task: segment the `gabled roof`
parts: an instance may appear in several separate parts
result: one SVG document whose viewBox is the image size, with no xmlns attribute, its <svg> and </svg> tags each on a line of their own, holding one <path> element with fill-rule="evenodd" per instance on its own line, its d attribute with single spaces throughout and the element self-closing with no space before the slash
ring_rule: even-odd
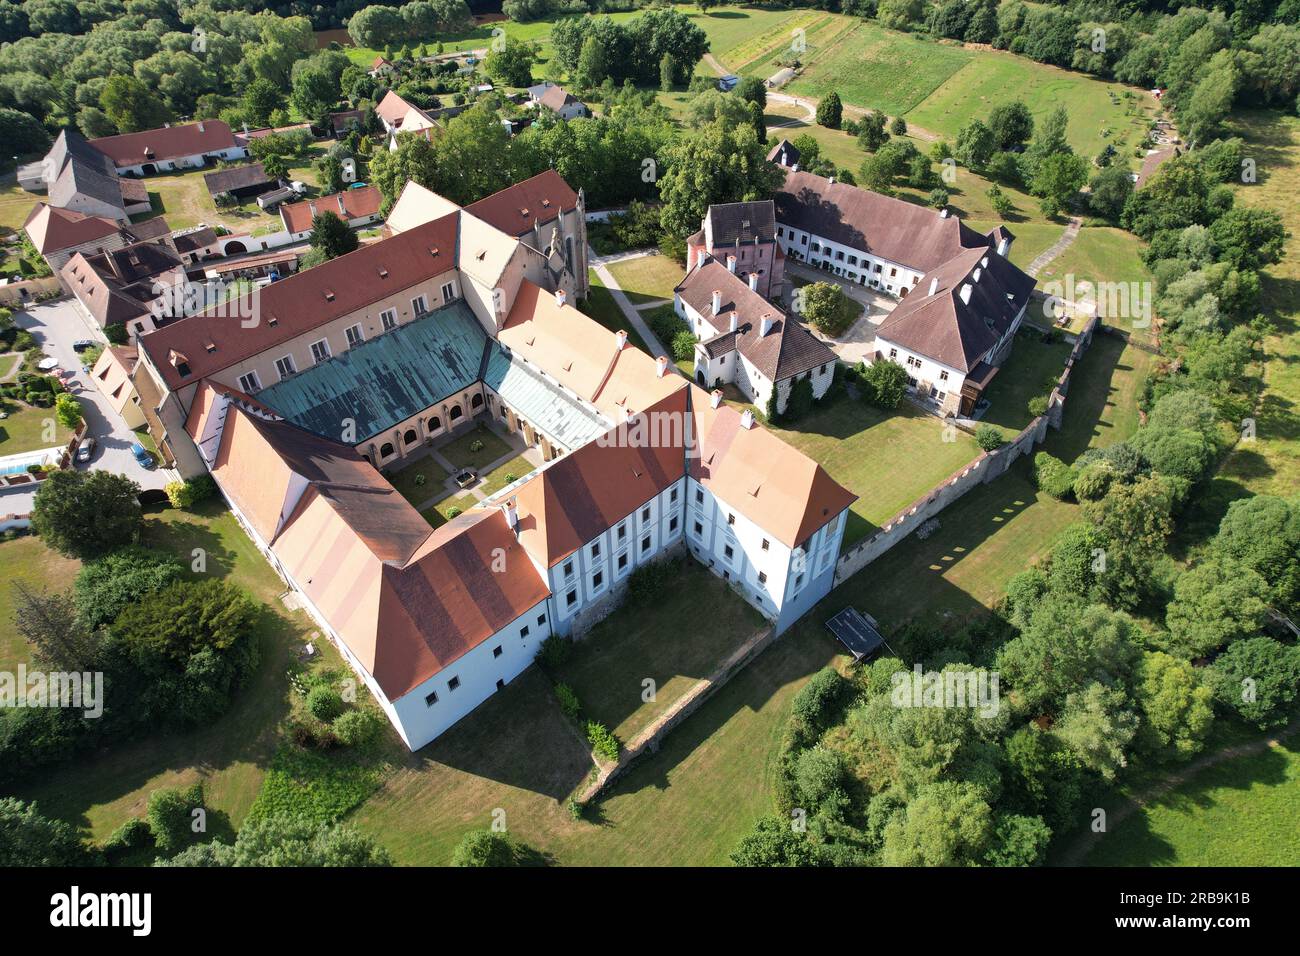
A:
<svg viewBox="0 0 1300 956">
<path fill-rule="evenodd" d="M 103 217 L 92 216 L 42 203 L 37 203 L 23 226 L 36 249 L 43 254 L 49 254 L 78 245 L 118 234 L 119 224 Z"/>
<path fill-rule="evenodd" d="M 74 127 L 64 127 L 54 142 L 46 158 L 52 175 L 57 177 L 68 163 L 74 161 L 82 162 L 92 169 L 106 175 L 115 175 L 116 167 L 108 156 L 93 145 Z"/>
<path fill-rule="evenodd" d="M 616 426 L 604 435 L 552 463 L 515 490 L 519 540 L 533 557 L 547 568 L 555 565 L 683 477 L 685 456 L 684 429 L 682 423 L 653 435 L 649 430 L 657 420 L 684 423 L 687 411 L 687 382 L 676 377 L 676 389 L 633 420 Z"/>
<path fill-rule="evenodd" d="M 138 358 L 137 348 L 130 346 L 118 346 L 110 345 L 104 349 L 91 372 L 96 386 L 108 399 L 114 410 L 120 414 L 135 393 L 131 378 Z"/>
<path fill-rule="evenodd" d="M 361 442 L 420 413 L 478 381 L 488 335 L 462 299 L 344 351 L 333 358 L 259 391 L 258 400 L 286 419 L 315 434 L 333 438 L 339 435 L 341 421 L 354 421 L 356 442 Z"/>
<path fill-rule="evenodd" d="M 329 211 L 345 221 L 377 216 L 384 198 L 378 187 L 368 185 L 354 189 L 350 189 L 316 198 L 281 206 L 280 213 L 287 230 L 291 232 L 311 231 L 314 215 Z"/>
<path fill-rule="evenodd" d="M 948 261 L 964 250 L 989 247 L 990 239 L 971 229 L 953 215 L 944 216 L 932 209 L 804 172 L 789 172 L 782 188 L 775 197 L 777 219 L 783 224 L 872 254 L 920 272 L 926 272 Z"/>
<path fill-rule="evenodd" d="M 579 398 L 597 408 L 615 423 L 651 407 L 681 386 L 682 379 L 671 367 L 663 366 L 641 350 L 627 344 L 619 348 L 620 337 L 569 305 L 559 306 L 554 295 L 544 291 L 528 280 L 523 280 L 497 340 L 518 357 L 531 363 Z"/>
<path fill-rule="evenodd" d="M 801 153 L 792 143 L 783 138 L 771 149 L 766 157 L 768 161 L 777 163 L 788 168 L 798 164 Z"/>
<path fill-rule="evenodd" d="M 705 218 L 705 237 L 711 239 L 712 247 L 721 251 L 721 246 L 741 243 L 774 242 L 776 238 L 775 229 L 775 207 L 772 200 L 711 204 Z"/>
<path fill-rule="evenodd" d="M 77 252 L 60 270 L 62 279 L 102 326 L 125 323 L 149 312 L 152 304 L 160 295 L 155 285 L 173 286 L 185 278 L 178 255 L 168 245 L 152 242 L 141 242 L 89 256 Z"/>
<path fill-rule="evenodd" d="M 255 326 L 245 329 L 240 318 L 203 314 L 176 321 L 143 337 L 142 345 L 170 388 L 178 389 L 336 319 L 354 312 L 455 267 L 456 215 L 440 218 L 383 241 L 367 244 L 352 252 L 258 289 L 258 298 L 227 312 L 235 316 L 253 314 L 254 305 L 259 318 Z M 167 358 L 172 350 L 186 355 L 192 374 L 182 378 Z"/>
<path fill-rule="evenodd" d="M 576 104 L 582 105 L 580 100 L 570 94 L 558 85 L 553 85 L 544 91 L 537 101 L 552 111 L 558 111 L 564 107 Z"/>
<path fill-rule="evenodd" d="M 204 174 L 204 180 L 209 193 L 215 196 L 229 191 L 267 184 L 273 184 L 277 181 L 268 175 L 261 163 L 246 164 Z"/>
<path fill-rule="evenodd" d="M 926 275 L 876 329 L 877 339 L 900 346 L 962 372 L 970 372 L 1001 338 L 1027 304 L 1035 284 L 1033 279 L 992 249 L 967 250 Z M 967 288 L 969 302 L 962 298 Z"/>
<path fill-rule="evenodd" d="M 577 207 L 577 195 L 556 170 L 549 169 L 537 175 L 493 194 L 466 207 L 466 211 L 511 236 L 520 237 L 534 229 L 537 224 L 544 225 L 562 214 Z"/>
<path fill-rule="evenodd" d="M 690 475 L 710 490 L 712 494 L 791 548 L 802 546 L 813 534 L 855 501 L 857 496 L 838 484 L 821 466 L 757 423 L 745 429 L 741 413 L 724 403 L 713 409 L 709 395 L 693 384 L 689 386 L 693 446 L 687 460 Z"/>
<path fill-rule="evenodd" d="M 108 156 L 118 168 L 221 151 L 237 146 L 235 137 L 227 123 L 217 120 L 205 120 L 197 123 L 175 125 L 158 129 L 98 138 L 89 141 L 91 146 Z"/>
<path fill-rule="evenodd" d="M 394 91 L 389 90 L 375 109 L 376 115 L 388 126 L 404 131 L 424 129 L 435 125 L 434 119 L 425 111 L 407 101 Z"/>
<path fill-rule="evenodd" d="M 57 206 L 68 206 L 79 196 L 85 196 L 99 201 L 120 211 L 121 218 L 126 218 L 122 185 L 115 173 L 106 173 L 93 165 L 74 158 L 63 166 L 61 171 L 49 188 L 50 204 Z"/>
<path fill-rule="evenodd" d="M 748 283 L 710 256 L 702 266 L 697 263 L 686 275 L 674 291 L 724 338 L 716 342 L 711 335 L 703 337 L 707 348 L 719 353 L 729 345 L 733 346 L 765 376 L 774 381 L 780 381 L 836 361 L 834 352 L 796 320 L 749 288 Z M 721 292 L 721 307 L 717 315 L 712 314 L 712 292 Z M 771 316 L 772 325 L 767 335 L 761 335 L 763 315 Z M 733 312 L 737 319 L 737 332 L 732 336 L 730 326 Z"/>
</svg>

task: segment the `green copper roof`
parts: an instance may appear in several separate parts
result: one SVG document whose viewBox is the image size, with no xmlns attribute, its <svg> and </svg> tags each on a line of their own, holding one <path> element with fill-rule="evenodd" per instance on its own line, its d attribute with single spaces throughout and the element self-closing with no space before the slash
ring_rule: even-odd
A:
<svg viewBox="0 0 1300 956">
<path fill-rule="evenodd" d="M 414 416 L 479 380 L 488 337 L 464 301 L 458 301 L 352 348 L 328 360 L 259 392 L 257 399 L 288 420 L 318 435 L 339 440 L 347 420 L 355 421 L 355 443 L 359 443 Z"/>
<path fill-rule="evenodd" d="M 611 428 L 594 409 L 584 407 L 554 384 L 519 362 L 513 361 L 499 346 L 491 347 L 484 374 L 484 382 L 501 396 L 505 403 L 546 434 L 570 449 L 581 446 Z"/>
</svg>

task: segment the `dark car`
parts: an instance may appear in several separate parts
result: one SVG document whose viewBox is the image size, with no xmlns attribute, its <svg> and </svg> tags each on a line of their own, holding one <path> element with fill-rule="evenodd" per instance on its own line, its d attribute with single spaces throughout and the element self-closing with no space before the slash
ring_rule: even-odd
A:
<svg viewBox="0 0 1300 956">
<path fill-rule="evenodd" d="M 78 353 L 88 350 L 96 343 L 89 339 L 81 339 L 73 342 L 72 347 Z"/>
<path fill-rule="evenodd" d="M 88 463 L 93 456 L 97 445 L 97 440 L 92 436 L 82 439 L 78 447 L 76 454 L 76 463 Z"/>
</svg>

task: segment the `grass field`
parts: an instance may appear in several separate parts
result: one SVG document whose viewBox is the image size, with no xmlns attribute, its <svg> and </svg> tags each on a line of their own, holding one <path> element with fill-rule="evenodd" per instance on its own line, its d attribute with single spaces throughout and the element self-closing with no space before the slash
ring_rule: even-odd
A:
<svg viewBox="0 0 1300 956">
<path fill-rule="evenodd" d="M 1043 343 L 1041 334 L 1034 330 L 1026 330 L 1018 334 L 1010 356 L 990 385 L 984 396 L 991 404 L 982 420 L 1001 429 L 1007 439 L 1013 438 L 1033 420 L 1028 410 L 1028 403 L 1032 398 L 1048 396 L 1063 370 L 1071 350 L 1071 345 L 1062 340 L 1054 343 Z"/>
<path fill-rule="evenodd" d="M 587 716 L 605 724 L 625 744 L 652 723 L 701 680 L 706 677 L 765 622 L 720 579 L 694 561 L 684 561 L 680 577 L 666 594 L 652 603 L 625 607 L 598 625 L 576 647 L 570 660 L 558 670 L 557 679 L 569 685 L 576 693 Z M 643 700 L 647 678 L 655 683 L 653 699 Z"/>
<path fill-rule="evenodd" d="M 630 343 L 650 354 L 650 352 L 641 336 L 631 325 L 610 292 L 603 284 L 594 270 L 589 270 L 589 297 L 578 306 L 584 314 L 594 319 L 607 329 L 615 332 L 622 330 L 627 332 Z"/>
<path fill-rule="evenodd" d="M 277 601 L 283 586 L 233 517 L 213 502 L 192 511 L 152 510 L 147 514 L 144 545 L 154 550 L 174 554 L 189 567 L 195 547 L 204 550 L 208 571 L 241 586 L 267 606 L 257 622 L 263 661 L 250 685 L 238 694 L 230 711 L 212 724 L 186 733 L 158 733 L 106 749 L 44 773 L 16 795 L 37 801 L 44 812 L 68 820 L 93 839 L 103 839 L 129 817 L 142 815 L 150 791 L 159 787 L 187 785 L 202 779 L 210 815 L 236 828 L 256 797 L 275 744 L 277 727 L 290 706 L 286 670 L 292 649 L 301 646 L 312 630 L 306 614 L 287 615 Z M 12 548 L 44 549 L 36 538 L 0 543 L 0 556 Z M 336 668 L 342 665 L 331 644 L 316 640 L 325 661 Z M 21 560 L 30 565 L 40 559 L 37 554 L 24 554 Z M 64 565 L 60 573 L 71 575 Z"/>
<path fill-rule="evenodd" d="M 1085 291 L 1070 293 L 1071 288 L 1077 290 L 1085 283 L 1089 289 L 1095 289 L 1097 283 L 1127 283 L 1136 294 L 1130 297 L 1130 303 L 1145 300 L 1149 306 L 1154 297 L 1151 274 L 1139 256 L 1144 243 L 1130 233 L 1114 227 L 1093 225 L 1084 225 L 1074 242 L 1057 258 L 1044 267 L 1038 277 L 1040 283 L 1055 281 L 1064 284 L 1067 296 L 1076 295 L 1091 299 L 1096 293 Z M 1116 301 L 1120 308 L 1102 307 L 1106 323 L 1150 338 L 1150 324 L 1142 324 L 1135 328 L 1135 322 L 1150 323 L 1150 312 L 1145 315 L 1132 304 L 1124 309 L 1122 301 Z"/>
<path fill-rule="evenodd" d="M 675 285 L 683 279 L 683 269 L 676 261 L 662 255 L 655 254 L 614 263 L 608 266 L 610 272 L 633 304 L 642 304 L 654 301 L 673 298 Z"/>
<path fill-rule="evenodd" d="M 54 592 L 70 587 L 80 567 L 79 561 L 61 556 L 44 545 L 38 537 L 28 535 L 0 543 L 0 645 L 0 671 L 12 671 L 19 664 L 31 661 L 30 648 L 17 631 L 14 618 L 15 597 L 14 584 L 20 582 L 35 592 Z"/>
<path fill-rule="evenodd" d="M 448 477 L 447 473 L 432 456 L 424 455 L 418 461 L 384 475 L 395 489 L 413 504 L 420 504 L 439 493 L 443 482 Z"/>
<path fill-rule="evenodd" d="M 1107 834 L 1085 860 L 1090 866 L 1293 866 L 1300 857 L 1300 830 L 1295 825 L 1295 809 L 1300 800 L 1300 754 L 1293 743 L 1284 743 L 1258 754 L 1239 757 L 1204 770 L 1150 803 Z"/>
<path fill-rule="evenodd" d="M 71 432 L 58 422 L 53 409 L 27 405 L 10 399 L 0 399 L 0 408 L 8 413 L 7 417 L 0 419 L 0 456 L 61 446 L 70 440 Z"/>
<path fill-rule="evenodd" d="M 781 438 L 824 466 L 833 478 L 860 497 L 852 506 L 842 545 L 845 549 L 867 536 L 934 485 L 975 458 L 980 452 L 972 437 L 959 430 L 947 441 L 942 423 L 903 402 L 895 412 L 887 413 L 845 396 L 827 406 L 816 406 L 810 415 L 787 427 L 772 427 Z"/>
</svg>

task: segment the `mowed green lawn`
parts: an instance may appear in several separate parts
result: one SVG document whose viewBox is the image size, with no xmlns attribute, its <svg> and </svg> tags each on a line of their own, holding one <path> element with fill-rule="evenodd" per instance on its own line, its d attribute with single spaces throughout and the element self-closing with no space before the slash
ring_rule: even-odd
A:
<svg viewBox="0 0 1300 956">
<path fill-rule="evenodd" d="M 58 422 L 53 407 L 43 408 L 7 399 L 0 399 L 0 408 L 8 413 L 4 419 L 0 419 L 0 456 L 62 446 L 70 440 L 72 432 Z"/>
<path fill-rule="evenodd" d="M 607 725 L 624 744 L 641 732 L 705 677 L 710 674 L 766 622 L 719 578 L 694 561 L 685 561 L 680 576 L 662 597 L 651 603 L 627 606 L 598 625 L 577 645 L 570 660 L 558 670 L 557 679 L 569 685 L 581 700 L 586 715 Z M 647 700 L 646 680 L 653 681 L 652 698 Z"/>
<path fill-rule="evenodd" d="M 1144 243 L 1130 233 L 1114 227 L 1085 224 L 1081 229 L 1074 242 L 1059 256 L 1043 268 L 1038 277 L 1040 283 L 1058 282 L 1067 297 L 1097 302 L 1107 324 L 1134 332 L 1146 338 L 1150 337 L 1155 294 L 1151 275 L 1140 256 Z M 1098 299 L 1098 283 L 1122 284 L 1103 291 Z M 1077 320 L 1070 328 L 1082 325 Z"/>
<path fill-rule="evenodd" d="M 70 587 L 80 567 L 79 561 L 61 556 L 44 545 L 38 537 L 27 535 L 0 543 L 0 671 L 12 671 L 17 665 L 31 661 L 31 648 L 19 634 L 14 616 L 15 604 L 15 585 L 20 583 L 36 593 L 58 591 Z"/>
<path fill-rule="evenodd" d="M 980 451 L 971 436 L 959 430 L 946 431 L 940 420 L 920 412 L 904 401 L 895 412 L 885 412 L 845 396 L 827 406 L 816 406 L 811 414 L 787 427 L 772 427 L 781 438 L 821 464 L 832 477 L 859 496 L 852 506 L 842 545 L 847 549 L 871 533 L 939 482 L 976 458 Z"/>
<path fill-rule="evenodd" d="M 99 751 L 38 775 L 15 795 L 37 801 L 43 812 L 77 825 L 88 838 L 101 841 L 126 820 L 143 814 L 151 790 L 203 781 L 207 806 L 220 822 L 237 828 L 255 799 L 276 744 L 278 727 L 289 711 L 289 685 L 285 674 L 292 654 L 314 631 L 305 612 L 287 613 L 277 599 L 284 586 L 230 514 L 212 501 L 189 513 L 166 508 L 148 513 L 143 544 L 157 551 L 171 553 L 190 567 L 198 549 L 206 561 L 206 570 L 244 588 L 266 606 L 257 623 L 263 660 L 250 685 L 240 692 L 230 710 L 213 724 L 184 733 L 159 732 Z M 74 571 L 39 553 L 44 547 L 37 539 L 0 543 L 0 557 L 17 545 L 37 550 L 38 554 L 13 553 L 33 567 L 39 559 L 54 570 L 55 579 L 66 583 Z M 330 667 L 344 666 L 331 644 L 316 637 L 316 643 Z"/>
<path fill-rule="evenodd" d="M 650 353 L 639 333 L 633 328 L 611 293 L 603 284 L 594 270 L 589 270 L 589 294 L 587 299 L 578 305 L 580 310 L 589 317 L 594 319 L 607 329 L 616 332 L 622 330 L 628 332 L 629 342 L 644 351 Z"/>
<path fill-rule="evenodd" d="M 1300 857 L 1300 829 L 1296 825 L 1296 808 L 1300 803 L 1300 754 L 1293 740 L 1256 754 L 1236 758 L 1204 770 L 1147 805 L 1105 835 L 1085 860 L 1089 866 L 1294 866 Z"/>
<path fill-rule="evenodd" d="M 683 279 L 684 270 L 676 261 L 660 254 L 652 254 L 611 264 L 608 269 L 633 304 L 644 304 L 652 301 L 673 299 L 675 286 Z"/>
<path fill-rule="evenodd" d="M 1016 338 L 1010 355 L 986 391 L 984 396 L 991 404 L 981 420 L 1001 428 L 1008 441 L 1027 426 L 1033 418 L 1028 409 L 1028 402 L 1035 397 L 1047 398 L 1063 371 L 1072 347 L 1063 340 L 1046 344 L 1037 330 L 1022 330 Z"/>
</svg>

